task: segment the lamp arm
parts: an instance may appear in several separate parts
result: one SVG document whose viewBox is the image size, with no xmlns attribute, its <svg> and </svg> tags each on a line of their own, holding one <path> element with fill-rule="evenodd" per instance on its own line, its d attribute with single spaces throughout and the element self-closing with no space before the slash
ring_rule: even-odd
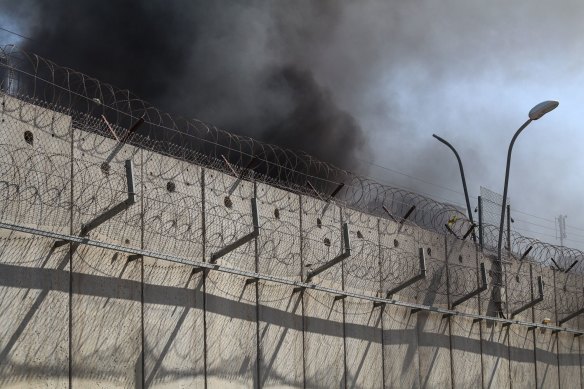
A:
<svg viewBox="0 0 584 389">
<path fill-rule="evenodd" d="M 520 133 L 532 122 L 532 119 L 528 119 L 516 132 L 513 137 L 510 143 L 507 156 L 506 170 L 505 174 L 504 189 L 503 194 L 501 215 L 499 228 L 498 243 L 498 254 L 497 258 L 498 266 L 500 266 L 501 262 L 502 241 L 503 231 L 507 197 L 509 176 L 512 151 L 515 142 Z"/>
<path fill-rule="evenodd" d="M 474 222 L 469 199 L 467 187 L 465 177 L 464 171 L 460 156 L 456 150 L 449 142 L 435 134 L 432 136 L 451 149 L 455 155 L 458 162 L 459 167 L 462 180 L 463 187 L 465 198 L 467 209 L 468 216 L 472 226 Z"/>
</svg>

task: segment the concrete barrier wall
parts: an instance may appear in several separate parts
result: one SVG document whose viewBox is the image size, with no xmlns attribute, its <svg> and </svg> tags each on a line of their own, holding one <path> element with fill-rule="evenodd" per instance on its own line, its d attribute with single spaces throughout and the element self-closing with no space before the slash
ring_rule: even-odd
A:
<svg viewBox="0 0 584 389">
<path fill-rule="evenodd" d="M 346 371 L 346 383 L 348 387 L 356 387 L 379 388 L 383 387 L 382 308 L 369 302 L 353 298 L 344 299 L 345 315 Z M 351 256 L 343 262 L 345 285 L 345 290 L 358 292 L 369 295 L 377 295 L 380 291 L 380 275 L 378 219 L 373 217 L 349 210 L 343 210 L 343 222 L 348 223 L 351 243 Z"/>
<path fill-rule="evenodd" d="M 576 337 L 561 333 L 558 333 L 558 360 L 560 383 L 560 387 L 581 387 L 583 384 L 582 377 L 581 352 L 582 350 L 581 337 Z M 582 279 L 575 274 L 565 273 L 559 273 L 555 276 L 557 297 L 556 304 L 556 313 L 559 319 L 564 318 L 584 307 L 584 301 L 582 298 Z M 573 326 L 579 328 L 584 328 L 584 322 L 581 317 L 577 317 L 567 322 L 567 325 Z"/>
<path fill-rule="evenodd" d="M 394 305 L 384 305 L 383 310 L 383 332 L 384 380 L 385 386 L 393 388 L 406 387 L 416 388 L 420 386 L 417 325 L 418 315 L 407 308 Z M 415 229 L 408 225 L 401 225 L 389 220 L 379 220 L 381 276 L 381 290 L 386 291 L 394 288 L 420 273 L 417 251 L 419 244 Z M 398 292 L 394 296 L 401 300 L 409 302 L 418 302 L 418 296 L 413 288 L 409 287 Z"/>
<path fill-rule="evenodd" d="M 303 314 L 302 293 L 295 291 L 293 286 L 277 284 L 261 281 L 258 284 L 258 329 L 259 361 L 259 386 L 269 388 L 274 387 L 285 388 L 302 387 L 304 383 L 304 371 Z M 268 274 L 280 274 L 294 280 L 301 280 L 302 268 L 300 197 L 285 191 L 273 188 L 264 184 L 258 184 L 256 190 L 260 226 L 263 233 L 258 238 L 258 272 Z"/>
<path fill-rule="evenodd" d="M 544 388 L 555 387 L 559 385 L 558 348 L 558 335 L 549 330 L 537 329 L 533 331 L 535 334 L 535 353 L 537 377 L 537 387 Z M 544 285 L 544 300 L 533 307 L 534 320 L 537 324 L 549 320 L 553 323 L 557 323 L 558 320 L 556 312 L 556 291 L 555 272 L 551 269 L 547 267 L 543 267 L 537 264 L 532 264 L 532 270 L 534 286 L 534 291 L 537 297 L 537 277 L 541 277 Z"/>
<path fill-rule="evenodd" d="M 452 361 L 452 379 L 453 387 L 459 388 L 480 387 L 482 383 L 481 341 L 480 323 L 468 317 L 451 316 L 450 321 L 451 349 Z M 478 290 L 481 285 L 476 246 L 473 242 L 468 242 L 447 236 L 446 243 L 449 283 L 448 284 L 448 294 L 451 305 Z M 479 296 L 475 296 L 455 306 L 455 309 L 465 312 L 477 312 L 479 307 Z"/>
<path fill-rule="evenodd" d="M 60 233 L 85 236 L 103 242 L 210 263 L 213 254 L 248 235 L 246 243 L 215 260 L 219 265 L 321 285 L 339 291 L 334 293 L 263 280 L 85 245 L 67 243 L 7 229 L 0 229 L 0 387 L 302 387 L 313 388 L 350 387 L 370 388 L 395 387 L 582 387 L 582 341 L 573 334 L 440 313 L 358 299 L 344 293 L 381 296 L 420 274 L 419 249 L 423 249 L 427 269 L 426 276 L 392 294 L 394 300 L 445 309 L 480 286 L 479 265 L 486 264 L 488 289 L 455 307 L 460 312 L 496 316 L 493 257 L 479 251 L 472 241 L 425 231 L 411 224 L 364 214 L 325 200 L 297 194 L 202 167 L 127 144 L 122 147 L 108 135 L 108 129 L 97 120 L 76 119 L 2 95 L 0 131 L 0 221 Z M 516 319 L 538 323 L 549 320 L 551 324 L 582 308 L 582 275 L 555 271 L 524 260 L 508 259 L 501 272 L 504 317 L 537 296 L 537 277 L 544 279 L 544 301 L 516 315 Z M 347 223 L 352 255 L 309 279 L 310 273 L 344 253 L 343 223 Z M 135 202 L 118 206 L 128 199 L 125 160 L 133 162 Z M 257 199 L 259 236 L 253 235 L 252 201 Z M 584 329 L 582 318 L 576 317 L 563 326 Z M 83 226 L 102 217 L 99 225 L 86 231 Z"/>
<path fill-rule="evenodd" d="M 530 387 L 536 387 L 537 380 L 535 366 L 535 336 L 534 331 L 524 326 L 509 326 L 509 342 L 510 370 L 511 384 L 516 383 L 522 383 Z M 532 321 L 533 317 L 533 309 L 529 308 L 513 316 L 513 312 L 524 306 L 533 300 L 534 296 L 531 267 L 528 262 L 511 262 L 508 267 L 507 280 L 508 316 L 518 320 L 528 321 Z"/>
<path fill-rule="evenodd" d="M 305 383 L 307 387 L 327 388 L 332 387 L 345 387 L 346 380 L 345 373 L 345 349 L 344 300 L 336 299 L 337 296 L 324 292 L 306 289 L 303 293 L 304 315 L 304 343 Z M 339 207 L 326 202 L 310 198 L 302 197 L 302 250 L 305 278 L 312 271 L 341 254 L 342 249 L 341 228 L 341 213 Z M 343 283 L 343 262 L 326 270 L 312 278 L 313 282 L 342 289 Z"/>
<path fill-rule="evenodd" d="M 206 355 L 208 384 L 212 387 L 252 387 L 257 385 L 258 378 L 257 315 L 257 293 L 255 284 L 248 284 L 245 277 L 219 272 L 208 272 L 206 278 L 205 298 L 206 336 L 207 351 Z M 237 179 L 215 171 L 205 171 L 205 259 L 209 261 L 212 255 L 231 243 L 253 231 L 251 199 L 256 195 L 253 183 L 241 181 L 230 195 L 229 191 Z M 251 271 L 256 270 L 256 244 L 253 240 L 217 259 L 217 263 Z"/>
<path fill-rule="evenodd" d="M 417 315 L 418 348 L 420 376 L 420 384 L 421 388 L 442 387 L 452 387 L 452 371 L 450 327 L 450 318 L 442 314 L 424 311 L 419 311 Z M 416 284 L 417 291 L 421 296 L 421 302 L 425 305 L 448 308 L 447 282 L 448 278 L 448 265 L 445 257 L 446 252 L 445 237 L 428 231 L 419 231 L 419 243 L 424 250 L 427 260 L 427 273 L 426 278 Z"/>
<path fill-rule="evenodd" d="M 69 245 L 55 247 L 52 240 L 0 229 L 0 386 L 41 386 L 48 382 L 54 387 L 68 387 L 70 329 L 70 254 Z M 0 219 L 6 222 L 41 227 L 54 232 L 69 233 L 71 226 L 70 212 L 67 205 L 71 203 L 71 118 L 55 112 L 0 95 Z M 52 193 L 49 207 L 45 206 L 46 196 L 42 193 Z"/>
<path fill-rule="evenodd" d="M 509 332 L 509 327 L 497 322 L 480 320 L 481 346 L 481 352 L 483 388 L 493 388 L 510 387 Z M 497 310 L 499 309 L 494 302 L 493 296 L 497 288 L 502 286 L 503 290 L 501 294 L 503 303 L 502 307 L 504 315 L 508 315 L 507 308 L 506 280 L 508 272 L 506 263 L 502 264 L 502 269 L 498 268 L 495 263 L 494 257 L 486 255 L 479 251 L 478 256 L 478 262 L 485 264 L 488 289 L 479 295 L 480 313 L 484 315 L 497 316 Z M 496 284 L 500 280 L 500 284 Z"/>
<path fill-rule="evenodd" d="M 143 375 L 142 344 L 143 335 L 142 316 L 142 261 L 128 261 L 127 255 L 100 248 L 81 245 L 71 245 L 71 368 L 70 372 L 72 385 L 76 387 L 97 387 L 108 385 L 115 387 L 140 386 Z M 133 160 L 135 169 L 136 202 L 85 234 L 92 239 L 111 242 L 130 247 L 142 248 L 142 219 L 143 195 L 142 178 L 139 173 L 141 166 L 141 150 L 127 145 L 109 162 L 104 162 L 116 145 L 114 141 L 93 133 L 88 133 L 73 126 L 72 231 L 75 235 L 81 234 L 83 226 L 127 199 L 125 160 Z M 86 280 L 92 277 L 102 277 L 108 281 L 91 283 Z M 108 163 L 109 167 L 105 169 L 103 163 Z"/>
<path fill-rule="evenodd" d="M 144 383 L 146 387 L 190 387 L 203 386 L 205 381 L 204 281 L 202 272 L 193 273 L 194 269 L 188 266 L 146 257 L 142 259 L 143 265 L 143 325 Z M 143 151 L 141 172 L 144 203 L 144 249 L 189 258 L 203 258 L 203 243 L 200 237 L 202 226 L 202 169 L 183 162 L 166 158 L 154 153 Z"/>
</svg>

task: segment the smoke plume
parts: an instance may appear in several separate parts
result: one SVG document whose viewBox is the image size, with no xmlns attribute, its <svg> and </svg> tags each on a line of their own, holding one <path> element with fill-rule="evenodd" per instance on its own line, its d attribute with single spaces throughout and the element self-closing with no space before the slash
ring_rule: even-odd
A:
<svg viewBox="0 0 584 389">
<path fill-rule="evenodd" d="M 356 156 L 366 148 L 365 135 L 356 119 L 338 104 L 333 93 L 316 78 L 311 68 L 312 46 L 322 41 L 334 27 L 339 8 L 334 2 L 298 3 L 298 7 L 255 2 L 247 3 L 232 1 L 217 4 L 213 2 L 117 1 L 113 4 L 99 0 L 68 1 L 57 0 L 49 2 L 12 3 L 13 13 L 26 8 L 33 13 L 28 23 L 31 39 L 24 42 L 24 48 L 66 66 L 130 91 L 166 111 L 183 116 L 197 118 L 234 132 L 247 135 L 285 147 L 303 151 L 344 168 L 355 170 L 359 167 Z"/>
</svg>

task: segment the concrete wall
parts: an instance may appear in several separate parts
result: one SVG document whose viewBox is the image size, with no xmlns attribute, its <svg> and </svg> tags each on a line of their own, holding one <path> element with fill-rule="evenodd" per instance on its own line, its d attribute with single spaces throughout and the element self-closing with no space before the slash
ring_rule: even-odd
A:
<svg viewBox="0 0 584 389">
<path fill-rule="evenodd" d="M 451 316 L 450 323 L 453 386 L 458 388 L 481 387 L 482 381 L 481 340 L 480 323 L 469 317 Z M 477 251 L 476 245 L 472 242 L 462 241 L 453 237 L 447 237 L 446 244 L 449 280 L 448 285 L 449 289 L 448 293 L 451 304 L 478 289 L 480 285 Z M 479 297 L 475 296 L 459 304 L 454 308 L 460 311 L 473 313 L 478 311 L 479 305 Z"/>
<path fill-rule="evenodd" d="M 581 351 L 582 350 L 581 337 L 575 337 L 568 334 L 558 333 L 558 359 L 560 383 L 560 387 L 581 387 L 583 384 L 582 378 Z M 583 307 L 584 303 L 582 299 L 582 285 L 581 280 L 575 273 L 557 273 L 555 279 L 556 291 L 562 291 L 558 295 L 556 302 L 556 310 L 558 318 L 563 318 Z M 579 328 L 584 328 L 584 322 L 581 317 L 576 317 L 565 324 Z"/>
<path fill-rule="evenodd" d="M 294 291 L 294 286 L 277 284 L 261 281 L 258 285 L 258 329 L 259 361 L 259 386 L 268 388 L 273 387 L 285 388 L 302 387 L 304 382 L 303 323 L 303 314 L 302 293 Z M 260 225 L 263 232 L 258 239 L 258 271 L 267 274 L 281 274 L 295 280 L 301 280 L 302 270 L 300 227 L 300 197 L 285 191 L 273 188 L 264 184 L 257 184 L 256 192 Z"/>
<path fill-rule="evenodd" d="M 423 249 L 427 263 L 427 277 L 393 294 L 395 300 L 444 308 L 479 287 L 479 263 L 487 267 L 489 289 L 457 306 L 458 311 L 493 316 L 493 259 L 470 242 L 422 230 L 415 226 L 346 209 L 331 201 L 302 196 L 248 179 L 241 179 L 130 145 L 118 146 L 101 122 L 93 119 L 83 124 L 66 116 L 1 95 L 0 143 L 0 221 L 78 236 L 83 225 L 128 199 L 124 160 L 133 160 L 136 200 L 88 233 L 90 239 L 208 262 L 213 253 L 253 231 L 251 200 L 257 199 L 260 234 L 216 261 L 220 265 L 305 282 L 310 272 L 343 252 L 342 224 L 347 222 L 351 244 L 351 256 L 312 278 L 310 282 L 338 290 L 338 294 L 270 282 L 146 257 L 133 258 L 121 252 L 79 244 L 61 244 L 51 239 L 0 229 L 0 387 L 269 387 L 273 388 L 512 387 L 582 387 L 582 340 L 569 333 L 538 329 L 416 310 L 392 304 L 378 305 L 342 293 L 381 296 L 419 274 L 419 248 Z M 517 315 L 516 319 L 539 323 L 549 318 L 551 324 L 582 307 L 582 275 L 561 273 L 527 261 L 507 260 L 502 273 L 504 316 L 535 298 L 537 275 L 545 279 L 545 301 Z M 584 328 L 582 317 L 566 322 L 567 327 Z"/>
<path fill-rule="evenodd" d="M 483 320 L 480 322 L 482 367 L 483 385 L 484 388 L 493 388 L 510 387 L 509 334 L 509 327 L 497 322 Z M 506 286 L 507 264 L 502 265 L 502 273 L 495 264 L 494 257 L 486 255 L 479 251 L 478 256 L 478 263 L 485 263 L 488 287 L 486 291 L 479 295 L 480 313 L 484 315 L 495 316 L 497 308 L 493 302 L 493 293 L 497 286 Z M 506 289 L 503 289 L 503 306 L 504 314 L 508 316 L 507 307 L 507 300 Z M 497 279 L 501 280 L 501 285 L 496 284 Z"/>
<path fill-rule="evenodd" d="M 384 378 L 385 386 L 394 388 L 405 387 L 416 388 L 420 386 L 417 324 L 418 314 L 412 313 L 410 309 L 393 305 L 385 305 L 383 312 L 383 334 Z M 417 256 L 418 240 L 415 228 L 409 225 L 401 226 L 391 220 L 380 220 L 379 224 L 381 272 L 381 289 L 385 291 L 393 288 L 413 277 L 420 272 Z M 417 302 L 418 295 L 410 287 L 396 293 L 395 298 L 409 302 Z"/>
<path fill-rule="evenodd" d="M 531 387 L 535 387 L 537 382 L 535 360 L 535 338 L 534 331 L 524 326 L 509 326 L 509 346 L 511 386 L 525 385 Z M 507 287 L 508 309 L 507 317 L 512 317 L 517 320 L 532 321 L 533 315 L 533 309 L 529 308 L 513 316 L 513 312 L 531 301 L 534 297 L 531 267 L 528 262 L 523 262 L 517 263 L 513 262 L 508 265 L 507 282 Z"/>
</svg>

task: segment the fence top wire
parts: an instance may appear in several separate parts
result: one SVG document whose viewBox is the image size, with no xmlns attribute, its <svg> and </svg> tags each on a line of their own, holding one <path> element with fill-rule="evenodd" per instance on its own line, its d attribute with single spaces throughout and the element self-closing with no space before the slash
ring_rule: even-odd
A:
<svg viewBox="0 0 584 389">
<path fill-rule="evenodd" d="M 71 116 L 75 125 L 86 131 L 97 132 L 105 136 L 112 136 L 107 131 L 102 116 L 117 129 L 129 129 L 142 117 L 144 121 L 133 136 L 128 136 L 127 143 L 179 159 L 232 174 L 236 173 L 289 191 L 330 200 L 331 195 L 340 184 L 345 184 L 336 194 L 333 201 L 340 205 L 378 216 L 388 217 L 384 207 L 398 220 L 407 214 L 413 205 L 416 209 L 408 216 L 408 221 L 421 227 L 443 233 L 447 231 L 444 225 L 454 216 L 461 221 L 453 228 L 464 234 L 466 218 L 460 211 L 451 206 L 403 189 L 385 185 L 319 160 L 301 151 L 295 151 L 255 140 L 249 137 L 233 134 L 199 120 L 176 117 L 161 111 L 135 96 L 129 90 L 122 90 L 71 69 L 59 66 L 51 61 L 9 45 L 0 49 L 0 86 L 3 92 L 18 98 Z"/>
<path fill-rule="evenodd" d="M 319 160 L 305 153 L 261 142 L 249 137 L 233 134 L 196 119 L 186 119 L 163 112 L 126 90 L 122 90 L 72 69 L 60 66 L 51 61 L 20 49 L 13 45 L 0 47 L 0 90 L 4 93 L 33 104 L 72 116 L 74 126 L 85 131 L 97 133 L 106 137 L 113 137 L 103 117 L 116 131 L 119 138 L 127 135 L 126 143 L 181 160 L 230 174 L 238 174 L 243 179 L 253 179 L 295 193 L 315 197 L 376 216 L 400 221 L 408 214 L 407 222 L 440 234 L 455 234 L 461 238 L 470 229 L 470 223 L 465 214 L 453 206 L 404 189 L 386 185 Z M 565 269 L 574 261 L 584 258 L 582 251 L 548 244 L 513 233 L 512 247 L 520 254 L 525 247 L 534 246 L 527 259 L 551 265 L 549 258 L 559 259 Z M 486 226 L 483 232 L 486 242 L 494 241 L 497 229 Z M 133 135 L 127 131 L 140 120 L 144 120 Z M 584 265 L 581 260 L 573 270 L 581 272 Z M 345 185 L 337 191 L 341 183 Z"/>
</svg>

